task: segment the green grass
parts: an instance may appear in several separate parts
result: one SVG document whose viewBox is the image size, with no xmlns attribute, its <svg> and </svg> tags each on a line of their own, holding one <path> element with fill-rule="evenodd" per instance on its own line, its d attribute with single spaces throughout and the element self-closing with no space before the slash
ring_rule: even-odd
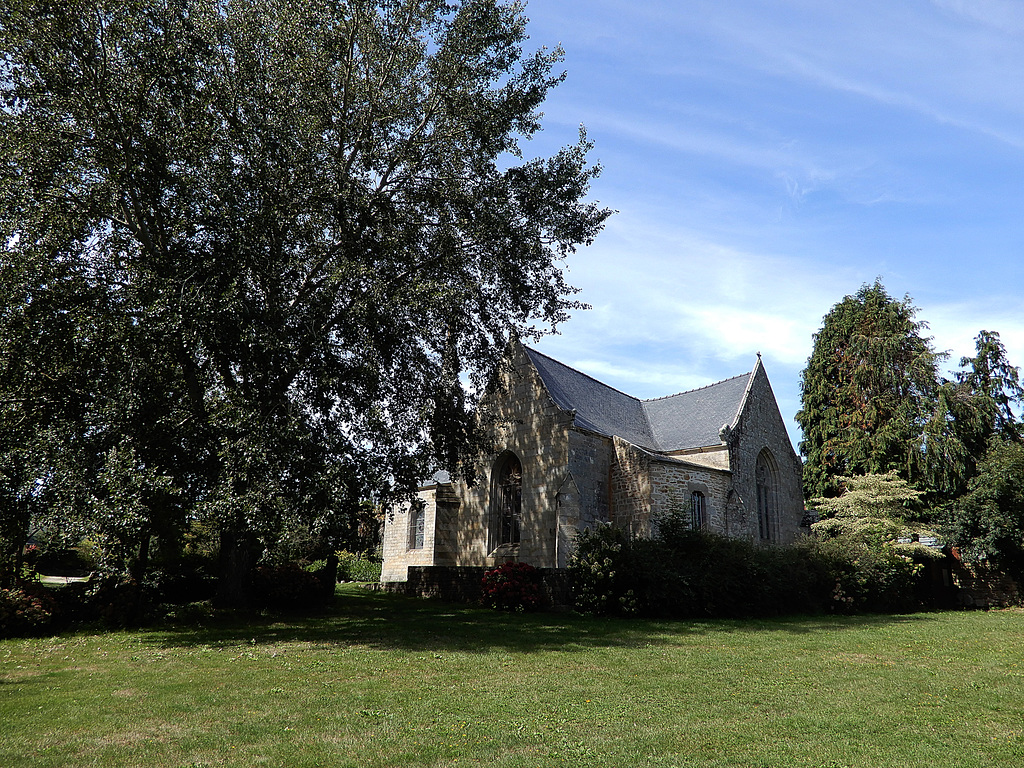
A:
<svg viewBox="0 0 1024 768">
<path fill-rule="evenodd" d="M 292 621 L 223 621 L 211 627 L 116 632 L 0 642 L 0 765 L 5 766 L 666 766 L 1010 766 L 1024 763 L 1024 612 L 990 612 L 742 621 L 664 622 L 599 620 L 567 615 L 509 615 L 345 588 L 330 616 Z"/>
</svg>

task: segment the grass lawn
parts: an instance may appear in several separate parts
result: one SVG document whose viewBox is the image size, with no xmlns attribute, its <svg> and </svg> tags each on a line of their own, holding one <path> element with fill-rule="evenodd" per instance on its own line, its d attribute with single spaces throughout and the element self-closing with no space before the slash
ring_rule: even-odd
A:
<svg viewBox="0 0 1024 768">
<path fill-rule="evenodd" d="M 567 615 L 508 615 L 344 588 L 330 616 L 296 620 L 222 621 L 213 626 L 70 635 L 56 638 L 0 641 L 0 766 L 555 766 L 958 766 L 1024 766 L 1024 612 L 994 612 L 693 622 L 610 621 Z"/>
</svg>

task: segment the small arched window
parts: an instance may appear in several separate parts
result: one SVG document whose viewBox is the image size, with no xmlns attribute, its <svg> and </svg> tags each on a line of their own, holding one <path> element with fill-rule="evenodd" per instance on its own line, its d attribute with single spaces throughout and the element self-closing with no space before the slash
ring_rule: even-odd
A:
<svg viewBox="0 0 1024 768">
<path fill-rule="evenodd" d="M 704 494 L 698 490 L 691 493 L 691 528 L 696 531 L 705 529 L 707 524 L 706 509 L 706 502 Z"/>
<path fill-rule="evenodd" d="M 514 544 L 518 544 L 521 538 L 522 506 L 522 465 L 516 456 L 509 453 L 500 460 L 495 468 L 494 509 L 496 546 Z"/>
<path fill-rule="evenodd" d="M 425 541 L 425 530 L 426 514 L 425 505 L 421 499 L 416 499 L 411 506 L 409 514 L 409 549 L 420 549 L 424 547 Z"/>
<path fill-rule="evenodd" d="M 757 504 L 759 532 L 762 541 L 774 541 L 777 537 L 777 494 L 774 461 L 769 451 L 765 449 L 758 456 L 756 468 Z"/>
</svg>

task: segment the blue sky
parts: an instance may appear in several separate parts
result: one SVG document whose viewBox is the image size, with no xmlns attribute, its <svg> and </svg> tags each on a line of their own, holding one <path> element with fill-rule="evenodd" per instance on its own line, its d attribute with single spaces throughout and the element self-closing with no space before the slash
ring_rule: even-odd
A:
<svg viewBox="0 0 1024 768">
<path fill-rule="evenodd" d="M 795 445 L 800 433 L 792 419 L 799 407 L 799 379 L 825 312 L 844 297 L 879 275 L 892 296 L 911 295 L 938 351 L 950 351 L 949 369 L 973 350 L 973 337 L 982 329 L 998 331 L 1015 365 L 1024 361 L 1024 3 L 980 0 L 861 0 L 855 3 L 790 0 L 701 0 L 626 2 L 615 0 L 531 0 L 526 9 L 532 46 L 562 44 L 568 78 L 545 103 L 544 133 L 524 148 L 531 154 L 547 154 L 574 140 L 581 122 L 596 145 L 592 157 L 605 167 L 591 196 L 617 211 L 596 243 L 568 261 L 568 277 L 593 309 L 577 314 L 537 348 L 628 393 L 645 398 L 667 395 L 749 371 L 760 350 Z"/>
</svg>

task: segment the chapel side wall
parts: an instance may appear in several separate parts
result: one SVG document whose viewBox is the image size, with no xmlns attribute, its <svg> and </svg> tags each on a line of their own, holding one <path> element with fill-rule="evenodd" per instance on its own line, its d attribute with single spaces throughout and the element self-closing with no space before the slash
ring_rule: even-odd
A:
<svg viewBox="0 0 1024 768">
<path fill-rule="evenodd" d="M 621 438 L 615 436 L 614 441 L 615 460 L 611 473 L 612 480 L 610 522 L 615 526 L 630 532 L 645 535 L 649 532 L 652 506 L 652 490 L 650 470 L 651 458 L 649 453 Z"/>
<path fill-rule="evenodd" d="M 614 451 L 611 438 L 584 432 L 575 429 L 568 432 L 568 471 L 574 481 L 579 494 L 578 516 L 572 524 L 577 530 L 594 529 L 598 523 L 606 523 L 610 521 L 610 488 L 612 481 L 612 467 L 614 463 Z"/>
<path fill-rule="evenodd" d="M 730 472 L 712 469 L 706 467 L 678 462 L 653 460 L 650 465 L 651 489 L 651 516 L 673 512 L 689 513 L 692 505 L 691 494 L 697 490 L 705 496 L 706 530 L 725 536 L 735 536 L 739 533 L 745 533 L 745 521 L 740 520 L 729 502 L 730 491 L 732 487 L 732 476 Z"/>
<path fill-rule="evenodd" d="M 777 542 L 785 544 L 794 542 L 800 532 L 800 525 L 804 515 L 804 501 L 802 491 L 802 464 L 792 445 L 768 379 L 762 367 L 758 364 L 742 414 L 727 439 L 733 471 L 733 485 L 737 495 L 740 512 L 735 517 L 743 519 L 747 538 L 754 541 L 760 540 L 757 512 L 756 464 L 758 456 L 765 447 L 769 449 L 776 463 Z"/>
<path fill-rule="evenodd" d="M 425 509 L 424 532 L 424 546 L 419 548 L 411 548 L 410 513 L 410 504 L 399 505 L 393 508 L 390 515 L 386 518 L 383 536 L 381 582 L 406 581 L 409 566 L 425 566 L 434 565 L 435 522 L 437 517 L 436 488 L 431 487 L 420 490 L 417 495 L 418 502 L 423 504 Z"/>
<path fill-rule="evenodd" d="M 565 485 L 568 456 L 568 434 L 573 416 L 558 407 L 551 399 L 522 347 L 518 345 L 513 356 L 511 369 L 501 372 L 494 393 L 486 400 L 485 407 L 496 423 L 492 431 L 495 451 L 481 459 L 477 484 L 472 488 L 459 483 L 456 488 L 460 500 L 453 552 L 456 566 L 496 565 L 503 560 L 491 556 L 491 514 L 492 472 L 502 453 L 509 450 L 518 457 L 523 467 L 522 494 L 522 521 L 518 560 L 539 567 L 557 567 L 558 493 Z"/>
</svg>

